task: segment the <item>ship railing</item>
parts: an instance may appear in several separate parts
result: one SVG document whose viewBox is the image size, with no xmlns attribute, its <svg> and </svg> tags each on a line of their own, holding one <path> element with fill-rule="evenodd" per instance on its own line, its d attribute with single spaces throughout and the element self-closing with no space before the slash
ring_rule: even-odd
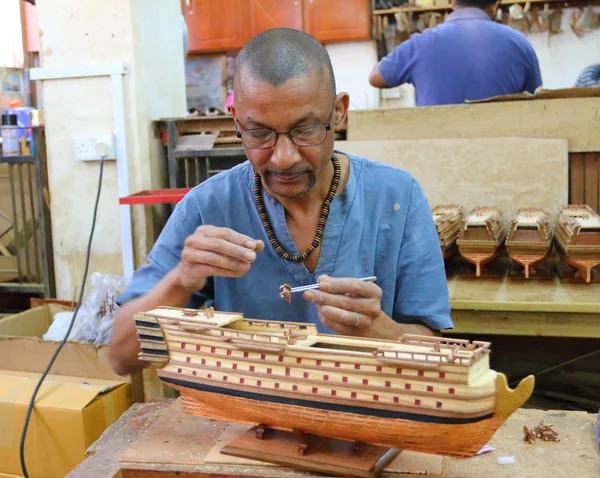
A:
<svg viewBox="0 0 600 478">
<path fill-rule="evenodd" d="M 440 351 L 435 349 L 450 348 L 455 348 L 457 347 L 462 348 L 468 351 L 475 351 L 479 349 L 490 349 L 490 342 L 476 341 L 470 342 L 469 340 L 461 339 L 454 339 L 442 337 L 428 337 L 416 335 L 405 334 L 402 337 L 398 339 L 398 343 L 421 346 L 429 346 L 434 347 L 434 351 Z"/>
<path fill-rule="evenodd" d="M 219 327 L 200 327 L 185 324 L 187 325 L 179 325 L 179 329 L 186 332 L 190 332 L 203 333 L 203 339 L 222 341 L 228 339 L 238 339 L 259 342 L 273 342 L 278 343 L 283 340 L 286 344 L 292 334 L 287 331 L 279 334 L 275 333 L 261 332 L 253 332 L 231 329 L 223 329 Z M 299 338 L 299 335 L 294 335 L 294 338 Z"/>
<path fill-rule="evenodd" d="M 303 331 L 316 330 L 315 324 L 292 324 L 284 322 L 272 321 L 261 320 L 253 319 L 245 319 L 246 323 L 250 326 L 259 326 L 284 330 L 297 330 Z"/>
<path fill-rule="evenodd" d="M 419 352 L 389 349 L 378 349 L 372 353 L 380 362 L 392 364 L 414 366 L 420 366 L 426 368 L 436 368 L 442 365 L 454 365 L 467 366 L 471 365 L 480 354 L 469 353 L 465 355 L 465 351 L 459 349 L 442 352 L 428 351 L 417 351 Z"/>
</svg>

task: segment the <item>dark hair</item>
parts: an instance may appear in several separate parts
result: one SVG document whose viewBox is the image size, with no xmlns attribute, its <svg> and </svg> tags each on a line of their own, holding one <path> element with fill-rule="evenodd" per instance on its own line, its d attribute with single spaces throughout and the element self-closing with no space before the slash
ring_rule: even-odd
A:
<svg viewBox="0 0 600 478">
<path fill-rule="evenodd" d="M 456 4 L 457 6 L 466 7 L 486 8 L 491 5 L 495 4 L 497 0 L 456 0 Z"/>
<path fill-rule="evenodd" d="M 335 96 L 336 88 L 334 74 L 330 58 L 324 46 L 312 36 L 301 31 L 287 28 L 274 28 L 266 31 L 254 37 L 242 48 L 236 59 L 234 78 L 234 91 L 237 87 L 238 81 L 245 76 L 263 81 L 275 86 L 280 86 L 288 80 L 314 73 L 320 74 L 325 73 L 327 78 L 323 80 L 329 83 L 322 86 L 330 88 Z"/>
</svg>

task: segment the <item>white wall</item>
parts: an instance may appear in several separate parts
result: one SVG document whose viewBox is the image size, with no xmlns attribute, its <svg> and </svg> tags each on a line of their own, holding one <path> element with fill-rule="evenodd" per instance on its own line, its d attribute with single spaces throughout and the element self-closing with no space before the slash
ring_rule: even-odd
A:
<svg viewBox="0 0 600 478">
<path fill-rule="evenodd" d="M 369 73 L 377 62 L 377 55 L 375 43 L 370 41 L 328 44 L 326 48 L 330 56 L 336 79 L 337 91 L 349 93 L 351 103 L 349 109 L 364 109 L 377 108 L 379 104 L 379 91 L 371 86 L 368 81 Z"/>
<path fill-rule="evenodd" d="M 157 187 L 160 181 L 159 150 L 151 129 L 151 120 L 185 114 L 184 62 L 179 0 L 37 0 L 41 41 L 41 67 L 57 67 L 116 62 L 127 62 L 131 72 L 124 76 L 125 105 L 131 193 Z M 98 162 L 80 162 L 74 158 L 73 135 L 114 134 L 110 77 L 43 81 L 43 89 L 49 175 L 49 185 L 57 292 L 58 298 L 69 299 L 81 281 L 99 171 Z M 105 172 L 89 272 L 122 274 L 121 245 L 116 169 L 114 161 L 105 165 Z M 147 208 L 136 206 L 132 208 L 137 263 L 145 261 L 148 221 Z"/>
<path fill-rule="evenodd" d="M 579 38 L 573 33 L 569 25 L 572 9 L 567 9 L 563 12 L 562 27 L 563 32 L 549 38 L 547 33 L 532 33 L 527 36 L 535 50 L 539 60 L 544 89 L 552 89 L 572 87 L 581 71 L 586 67 L 595 63 L 600 63 L 600 29 L 594 30 Z M 595 12 L 599 13 L 600 9 L 596 7 Z"/>
<path fill-rule="evenodd" d="M 351 109 L 365 109 L 381 107 L 410 107 L 415 105 L 413 85 L 406 85 L 381 92 L 383 100 L 380 104 L 380 92 L 369 85 L 368 80 L 369 73 L 377 61 L 375 42 L 367 41 L 327 45 L 338 84 L 338 91 L 346 91 L 350 93 Z M 571 30 L 569 25 L 572 9 L 565 9 L 563 13 L 562 32 L 549 38 L 547 33 L 531 33 L 527 35 L 538 56 L 543 80 L 543 87 L 547 89 L 567 88 L 572 86 L 580 72 L 589 65 L 600 62 L 600 29 L 584 34 L 583 38 L 578 38 Z M 598 7 L 594 12 L 600 12 Z"/>
</svg>

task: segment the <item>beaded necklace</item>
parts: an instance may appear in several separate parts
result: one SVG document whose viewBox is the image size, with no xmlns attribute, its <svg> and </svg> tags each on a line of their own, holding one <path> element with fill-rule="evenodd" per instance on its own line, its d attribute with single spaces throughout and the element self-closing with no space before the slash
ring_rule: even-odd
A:
<svg viewBox="0 0 600 478">
<path fill-rule="evenodd" d="M 254 185 L 254 191 L 255 199 L 260 218 L 266 233 L 271 244 L 279 256 L 285 260 L 293 262 L 299 262 L 304 260 L 319 247 L 322 240 L 327 219 L 329 214 L 330 204 L 335 195 L 340 182 L 341 168 L 339 161 L 334 153 L 331 159 L 334 169 L 334 173 L 329 191 L 324 201 L 318 223 L 314 240 L 307 249 L 299 254 L 290 254 L 285 251 L 279 243 L 273 232 L 264 204 L 262 197 L 262 188 L 261 179 L 259 175 L 255 172 Z"/>
</svg>

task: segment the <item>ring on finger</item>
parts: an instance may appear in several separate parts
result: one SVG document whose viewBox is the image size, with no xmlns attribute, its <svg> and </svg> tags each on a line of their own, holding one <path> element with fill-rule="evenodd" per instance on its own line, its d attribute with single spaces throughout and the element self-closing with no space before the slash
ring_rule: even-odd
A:
<svg viewBox="0 0 600 478">
<path fill-rule="evenodd" d="M 359 327 L 360 321 L 361 318 L 359 313 L 357 311 L 356 313 L 357 320 L 356 323 L 355 322 L 354 327 Z"/>
</svg>

